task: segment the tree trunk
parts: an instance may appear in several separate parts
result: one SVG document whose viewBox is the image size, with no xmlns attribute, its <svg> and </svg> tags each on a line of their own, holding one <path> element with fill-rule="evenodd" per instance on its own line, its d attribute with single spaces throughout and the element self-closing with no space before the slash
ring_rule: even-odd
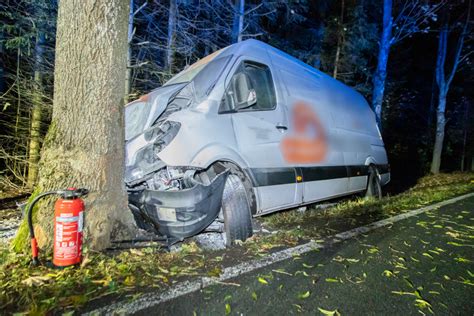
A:
<svg viewBox="0 0 474 316">
<path fill-rule="evenodd" d="M 436 79 L 439 89 L 439 100 L 437 112 L 437 122 L 436 135 L 431 166 L 431 172 L 434 174 L 438 174 L 440 170 L 441 160 L 445 130 L 445 120 L 446 98 L 452 81 L 459 65 L 462 59 L 461 54 L 463 47 L 464 39 L 468 32 L 467 27 L 470 21 L 471 1 L 469 2 L 466 19 L 457 43 L 451 68 L 451 70 L 446 74 L 445 68 L 448 45 L 448 37 L 450 32 L 447 9 L 445 8 L 443 25 L 439 35 L 436 65 Z"/>
<path fill-rule="evenodd" d="M 86 197 L 85 226 L 85 244 L 92 249 L 101 250 L 108 246 L 112 238 L 129 238 L 135 226 L 130 212 L 127 206 L 127 197 L 124 187 L 123 177 L 124 159 L 124 109 L 123 104 L 127 42 L 127 20 L 129 9 L 129 0 L 60 0 L 57 27 L 54 96 L 52 122 L 46 137 L 40 162 L 39 179 L 35 193 L 56 189 L 71 187 L 87 187 L 91 193 Z M 40 204 L 33 217 L 37 220 L 35 230 L 40 247 L 50 249 L 53 225 L 53 211 L 52 200 Z M 13 244 L 18 249 L 26 235 L 26 227 L 22 224 Z"/>
<path fill-rule="evenodd" d="M 4 79 L 4 75 L 5 71 L 4 70 L 5 67 L 3 57 L 1 61 L 0 59 L 0 93 L 4 92 L 5 84 Z M 3 30 L 4 29 L 0 30 L 0 56 L 4 56 L 4 47 L 3 42 L 4 38 L 3 34 Z"/>
<path fill-rule="evenodd" d="M 167 68 L 171 73 L 173 67 L 174 59 L 175 42 L 176 36 L 176 28 L 177 6 L 177 0 L 170 0 L 169 10 L 168 23 L 167 43 L 166 58 L 166 64 Z"/>
<path fill-rule="evenodd" d="M 341 0 L 341 10 L 339 23 L 338 28 L 337 41 L 337 45 L 335 59 L 334 63 L 333 78 L 337 79 L 338 71 L 339 60 L 340 58 L 341 46 L 343 45 L 344 39 L 344 28 L 343 24 L 344 12 L 344 0 Z"/>
<path fill-rule="evenodd" d="M 381 122 L 382 114 L 382 108 L 387 70 L 388 59 L 391 45 L 392 43 L 392 0 L 384 0 L 383 19 L 383 24 L 382 35 L 380 41 L 377 67 L 374 76 L 374 83 L 372 97 L 372 107 L 375 112 L 377 123 L 380 129 L 382 128 Z"/>
<path fill-rule="evenodd" d="M 134 0 L 130 0 L 130 6 L 128 22 L 127 43 L 127 59 L 126 64 L 125 87 L 125 98 L 124 96 L 125 103 L 128 103 L 129 101 L 131 89 L 132 67 L 132 55 L 131 44 L 134 34 Z"/>
<path fill-rule="evenodd" d="M 43 109 L 43 102 L 42 98 L 43 94 L 43 78 L 44 56 L 44 52 L 46 40 L 45 34 L 40 30 L 38 33 L 35 45 L 34 91 L 32 100 L 33 106 L 31 114 L 30 139 L 29 145 L 28 166 L 28 170 L 27 185 L 31 188 L 33 187 L 36 181 L 38 173 L 38 162 L 40 157 L 41 141 L 41 129 Z"/>
<path fill-rule="evenodd" d="M 468 133 L 469 109 L 469 102 L 466 98 L 464 101 L 465 110 L 464 113 L 463 136 L 463 146 L 462 150 L 461 161 L 460 169 L 463 173 L 465 170 L 465 163 L 466 153 L 467 137 Z"/>
<path fill-rule="evenodd" d="M 441 156 L 442 152 L 445 133 L 445 129 L 446 121 L 445 117 L 446 97 L 446 91 L 440 91 L 439 96 L 439 100 L 437 114 L 437 122 L 436 131 L 435 142 L 432 159 L 431 169 L 431 173 L 438 174 L 440 170 L 441 160 Z"/>
<path fill-rule="evenodd" d="M 245 4 L 245 0 L 236 0 L 234 6 L 234 17 L 232 33 L 232 42 L 234 43 L 241 42 L 242 40 L 242 36 L 244 20 L 245 10 L 244 12 Z"/>
</svg>

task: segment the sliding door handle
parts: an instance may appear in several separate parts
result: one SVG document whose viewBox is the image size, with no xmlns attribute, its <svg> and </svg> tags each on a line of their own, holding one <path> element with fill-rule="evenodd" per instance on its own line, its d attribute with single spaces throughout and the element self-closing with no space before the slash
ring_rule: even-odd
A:
<svg viewBox="0 0 474 316">
<path fill-rule="evenodd" d="M 286 131 L 288 129 L 287 126 L 285 126 L 281 124 L 278 123 L 276 126 L 277 129 L 281 131 Z"/>
</svg>

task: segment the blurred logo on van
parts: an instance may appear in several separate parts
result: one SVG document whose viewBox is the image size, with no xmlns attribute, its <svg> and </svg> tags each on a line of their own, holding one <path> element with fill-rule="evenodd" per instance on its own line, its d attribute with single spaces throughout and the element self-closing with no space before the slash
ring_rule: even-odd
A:
<svg viewBox="0 0 474 316">
<path fill-rule="evenodd" d="M 301 101 L 294 104 L 291 115 L 292 133 L 283 139 L 281 145 L 281 150 L 286 161 L 290 163 L 311 163 L 320 162 L 325 159 L 328 148 L 326 134 L 316 114 L 308 104 Z"/>
</svg>

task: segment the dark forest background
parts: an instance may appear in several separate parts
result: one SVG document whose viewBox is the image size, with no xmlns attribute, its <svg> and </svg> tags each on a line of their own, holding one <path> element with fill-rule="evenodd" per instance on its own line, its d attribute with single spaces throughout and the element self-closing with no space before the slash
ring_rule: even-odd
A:
<svg viewBox="0 0 474 316">
<path fill-rule="evenodd" d="M 382 131 L 392 170 L 392 181 L 388 189 L 393 192 L 405 189 L 430 171 L 437 122 L 436 115 L 439 98 L 439 87 L 436 77 L 440 30 L 445 26 L 448 36 L 445 68 L 448 74 L 454 63 L 457 67 L 447 97 L 445 134 L 441 166 L 441 171 L 471 170 L 474 166 L 474 110 L 472 104 L 474 97 L 474 75 L 472 65 L 472 22 L 469 17 L 470 6 L 467 1 L 393 1 L 345 0 L 293 1 L 169 0 L 132 0 L 129 22 L 129 46 L 127 80 L 124 84 L 128 101 L 133 100 L 162 84 L 181 69 L 216 50 L 238 41 L 253 38 L 266 42 L 333 76 L 362 93 L 371 104 L 374 93 L 374 77 L 380 57 L 384 7 L 391 3 L 394 40 L 389 51 L 381 120 Z M 36 168 L 42 143 L 50 122 L 52 107 L 56 15 L 58 3 L 54 0 L 3 0 L 0 5 L 0 177 L 1 186 L 33 187 L 36 177 Z M 462 35 L 465 39 L 460 56 L 455 53 Z"/>
</svg>

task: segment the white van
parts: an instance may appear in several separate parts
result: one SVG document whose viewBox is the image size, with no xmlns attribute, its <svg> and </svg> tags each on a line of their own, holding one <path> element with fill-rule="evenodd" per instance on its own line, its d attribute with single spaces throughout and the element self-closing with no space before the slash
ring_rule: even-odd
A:
<svg viewBox="0 0 474 316">
<path fill-rule="evenodd" d="M 125 111 L 126 131 L 126 162 L 125 181 L 129 195 L 130 207 L 140 227 L 157 232 L 171 243 L 202 232 L 212 230 L 221 232 L 228 246 L 236 240 L 244 240 L 252 235 L 252 217 L 359 192 L 381 197 L 381 186 L 389 183 L 390 175 L 385 148 L 372 111 L 364 98 L 358 93 L 340 82 L 271 46 L 255 40 L 247 40 L 220 50 L 202 59 L 178 74 L 161 87 L 127 106 Z"/>
</svg>

